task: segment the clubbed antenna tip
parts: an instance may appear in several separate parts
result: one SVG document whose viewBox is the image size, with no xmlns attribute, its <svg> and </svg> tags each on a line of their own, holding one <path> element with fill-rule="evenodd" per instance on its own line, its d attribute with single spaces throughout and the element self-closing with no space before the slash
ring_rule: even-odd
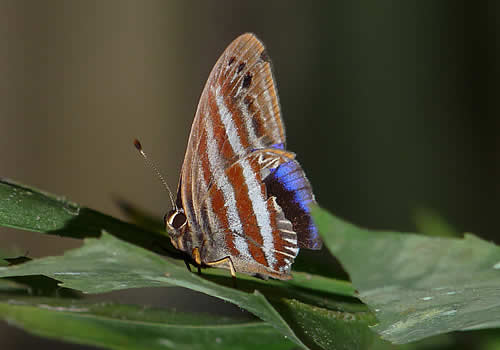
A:
<svg viewBox="0 0 500 350">
<path fill-rule="evenodd" d="M 142 146 L 139 140 L 138 139 L 134 139 L 134 145 L 136 149 L 137 149 L 144 159 L 147 165 L 156 173 L 160 180 L 162 182 L 168 193 L 172 204 L 172 208 L 174 209 L 176 208 L 172 193 L 166 181 L 159 171 L 155 165 L 148 157 L 142 148 Z"/>
<path fill-rule="evenodd" d="M 142 146 L 138 139 L 134 139 L 134 146 L 135 146 L 137 150 L 142 151 Z"/>
</svg>

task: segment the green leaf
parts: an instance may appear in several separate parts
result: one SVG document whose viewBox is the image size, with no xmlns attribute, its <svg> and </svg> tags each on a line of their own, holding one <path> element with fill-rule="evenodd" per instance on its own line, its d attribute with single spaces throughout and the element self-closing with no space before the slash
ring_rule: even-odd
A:
<svg viewBox="0 0 500 350">
<path fill-rule="evenodd" d="M 63 286 L 90 293 L 99 293 L 128 288 L 181 286 L 229 301 L 249 311 L 267 322 L 301 347 L 305 347 L 303 340 L 296 336 L 294 331 L 306 332 L 291 316 L 295 313 L 302 313 L 301 309 L 292 306 L 304 304 L 312 308 L 308 318 L 315 321 L 315 328 L 308 331 L 328 333 L 327 329 L 336 329 L 339 318 L 323 317 L 324 313 L 333 312 L 360 315 L 355 321 L 366 334 L 371 334 L 366 325 L 369 318 L 374 319 L 366 307 L 353 298 L 354 290 L 350 283 L 303 272 L 295 272 L 293 281 L 264 281 L 245 275 L 238 275 L 238 289 L 230 288 L 231 280 L 227 271 L 211 268 L 201 277 L 187 271 L 178 251 L 174 251 L 165 232 L 151 232 L 72 203 L 73 212 L 67 213 L 67 201 L 24 186 L 3 181 L 0 185 L 0 224 L 25 229 L 77 238 L 99 236 L 102 230 L 111 233 L 103 235 L 101 239 L 86 239 L 83 247 L 68 252 L 63 256 L 40 259 L 7 268 L 0 268 L 0 277 L 14 276 L 43 275 L 61 281 Z M 16 277 L 16 281 L 30 284 L 30 289 L 38 286 L 37 278 L 33 276 L 27 280 L 23 277 Z M 287 301 L 289 305 L 285 320 L 273 307 L 281 307 Z M 312 348 L 318 348 L 318 343 L 304 336 L 305 343 Z M 20 196 L 14 206 L 5 196 Z M 40 219 L 44 212 L 48 216 L 53 215 L 53 219 L 46 222 Z M 140 247 L 167 255 L 165 259 Z M 44 289 L 44 295 L 50 294 L 51 290 Z M 23 215 L 28 219 L 23 223 Z M 44 224 L 36 225 L 39 220 Z M 56 292 L 61 289 L 51 288 Z M 137 212 L 141 217 L 145 214 Z"/>
<path fill-rule="evenodd" d="M 334 311 L 309 305 L 293 299 L 282 299 L 272 303 L 289 323 L 296 334 L 307 344 L 312 348 L 331 349 L 368 349 L 373 342 L 375 334 L 368 329 L 368 326 L 374 322 L 373 314 L 366 312 L 354 312 L 356 313 Z"/>
<path fill-rule="evenodd" d="M 382 337 L 395 343 L 406 343 L 433 335 L 452 331 L 500 327 L 500 248 L 468 233 L 464 239 L 443 238 L 401 233 L 373 231 L 359 228 L 334 216 L 319 208 L 313 208 L 313 214 L 319 226 L 326 245 L 340 261 L 349 274 L 355 287 L 359 292 L 359 297 L 374 310 L 380 323 L 374 328 Z"/>
<path fill-rule="evenodd" d="M 429 209 L 421 208 L 415 211 L 415 222 L 417 226 L 417 231 L 424 234 L 432 236 L 445 237 L 458 237 L 459 235 L 453 227 L 440 215 L 436 211 Z"/>
<path fill-rule="evenodd" d="M 80 301 L 32 297 L 0 297 L 0 318 L 5 320 L 30 332 L 39 335 L 78 343 L 116 349 L 253 349 L 263 346 L 270 349 L 292 349 L 295 343 L 288 341 L 272 327 L 263 322 L 250 322 L 224 317 L 215 318 L 208 315 L 180 313 L 166 310 L 110 303 L 92 303 Z"/>
<path fill-rule="evenodd" d="M 303 345 L 283 319 L 257 289 L 252 294 L 219 285 L 188 272 L 183 264 L 170 258 L 164 259 L 157 255 L 140 248 L 119 240 L 108 234 L 104 233 L 100 239 L 86 239 L 83 247 L 69 251 L 60 257 L 50 257 L 36 260 L 20 265 L 0 268 L 0 277 L 42 274 L 64 282 L 62 286 L 79 290 L 88 293 L 100 293 L 127 288 L 167 286 L 171 284 L 188 288 L 232 302 L 253 313 L 257 316 L 273 325 L 280 331 L 298 344 Z"/>
<path fill-rule="evenodd" d="M 21 185 L 5 179 L 0 180 L 0 224 L 7 227 L 18 228 L 39 232 L 52 232 L 57 231 L 65 227 L 67 223 L 80 214 L 80 207 L 62 197 L 53 196 Z M 94 233 L 98 235 L 99 231 Z"/>
<path fill-rule="evenodd" d="M 257 284 L 262 292 L 256 289 L 252 282 L 245 280 L 238 280 L 238 289 L 229 288 L 188 272 L 183 263 L 171 258 L 164 258 L 141 248 L 119 240 L 105 232 L 100 239 L 86 239 L 83 247 L 66 252 L 63 256 L 42 258 L 22 264 L 0 269 L 0 277 L 42 274 L 63 282 L 62 286 L 79 290 L 88 293 L 99 293 L 121 289 L 143 287 L 158 287 L 172 285 L 181 286 L 229 301 L 251 312 L 275 327 L 284 335 L 297 344 L 305 347 L 301 339 L 296 336 L 289 325 L 273 307 L 263 293 L 274 303 L 282 302 L 283 297 L 293 295 L 304 300 L 318 304 L 318 311 L 323 306 L 343 312 L 366 314 L 367 310 L 364 305 L 353 303 L 351 298 L 336 300 L 334 296 L 320 293 L 316 295 L 309 293 L 307 289 L 295 291 L 291 288 L 281 289 L 277 286 L 262 284 Z M 334 326 L 325 319 L 317 322 L 327 329 Z M 365 332 L 370 332 L 364 319 Z M 231 279 L 223 278 L 223 283 Z"/>
<path fill-rule="evenodd" d="M 99 237 L 102 229 L 121 239 L 155 252 L 180 258 L 181 254 L 173 248 L 167 235 L 156 231 L 148 231 L 85 207 L 80 206 L 64 198 L 52 195 L 24 185 L 18 184 L 10 180 L 2 179 L 0 183 L 0 226 L 3 226 L 60 236 L 80 239 L 88 237 Z"/>
</svg>

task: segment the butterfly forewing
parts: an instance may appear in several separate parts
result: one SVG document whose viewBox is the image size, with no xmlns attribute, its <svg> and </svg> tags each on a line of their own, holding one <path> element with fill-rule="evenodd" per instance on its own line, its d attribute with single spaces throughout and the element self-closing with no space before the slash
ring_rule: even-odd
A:
<svg viewBox="0 0 500 350">
<path fill-rule="evenodd" d="M 300 217 L 309 215 L 307 205 L 314 200 L 309 184 L 292 153 L 285 151 L 285 132 L 281 118 L 279 103 L 268 57 L 261 42 L 252 34 L 244 34 L 232 42 L 219 59 L 211 72 L 200 99 L 189 139 L 178 190 L 188 225 L 184 240 L 183 249 L 189 253 L 195 248 L 199 249 L 202 262 L 207 263 L 230 257 L 236 271 L 285 279 L 289 277 L 289 270 L 298 250 L 302 236 L 320 241 L 312 225 L 310 233 Z M 297 238 L 296 228 L 303 226 L 306 230 Z M 281 195 L 290 197 L 291 202 L 280 200 Z M 286 217 L 286 213 L 293 213 L 294 218 Z M 271 197 L 267 192 L 271 189 L 275 192 Z M 310 244 L 305 244 L 310 248 L 318 248 Z M 269 178 L 274 173 L 282 175 Z M 300 222 L 298 227 L 294 221 Z"/>
</svg>

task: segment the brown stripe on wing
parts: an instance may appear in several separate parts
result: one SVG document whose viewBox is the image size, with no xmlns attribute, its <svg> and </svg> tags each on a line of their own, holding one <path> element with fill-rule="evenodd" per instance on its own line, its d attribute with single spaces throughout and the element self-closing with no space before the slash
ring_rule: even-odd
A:
<svg viewBox="0 0 500 350">
<path fill-rule="evenodd" d="M 220 227 L 228 228 L 229 224 L 227 214 L 227 210 L 225 203 L 224 196 L 221 189 L 217 188 L 213 183 L 213 177 L 210 171 L 210 166 L 208 156 L 207 141 L 207 135 L 204 128 L 200 140 L 199 155 L 201 162 L 202 177 L 204 177 L 198 181 L 204 181 L 207 192 L 199 200 L 199 220 L 203 222 L 202 227 L 209 228 L 210 232 L 204 232 L 205 234 L 212 233 L 212 230 L 219 230 Z M 238 256 L 240 252 L 239 252 L 234 243 L 234 239 L 231 233 L 224 234 L 225 244 L 229 252 L 233 256 Z M 210 201 L 211 205 L 211 210 L 204 216 L 202 212 L 209 210 L 205 205 L 206 201 Z M 200 187 L 197 191 L 201 194 Z M 205 222 L 208 216 L 209 222 Z"/>
<path fill-rule="evenodd" d="M 263 113 L 259 113 L 260 109 L 253 108 L 249 108 L 255 98 L 250 94 L 248 90 L 252 85 L 252 81 L 259 70 L 258 65 L 265 63 L 258 60 L 255 60 L 253 56 L 258 56 L 264 47 L 252 36 L 246 36 L 245 39 L 238 42 L 234 50 L 241 50 L 238 56 L 230 56 L 227 65 L 227 69 L 223 70 L 219 77 L 219 83 L 222 87 L 224 94 L 226 104 L 231 111 L 236 121 L 244 127 L 244 134 L 250 145 L 250 150 L 262 147 L 262 139 L 269 133 L 269 130 L 261 126 L 266 122 L 262 118 Z M 268 140 L 272 144 L 274 140 Z"/>
<path fill-rule="evenodd" d="M 239 137 L 242 148 L 246 150 L 245 154 L 246 153 L 251 151 L 254 147 L 253 140 L 251 140 L 250 135 L 252 131 L 247 128 L 245 121 L 245 117 L 240 107 L 231 96 L 224 94 L 224 90 L 221 91 L 224 95 L 223 100 L 230 113 L 234 123 L 237 129 L 237 133 Z"/>
<path fill-rule="evenodd" d="M 260 74 L 256 76 L 252 92 L 252 87 L 249 91 L 249 94 L 254 96 L 254 105 L 261 108 L 264 123 L 268 129 L 267 134 L 275 141 L 272 143 L 285 143 L 285 132 L 283 124 L 281 120 L 279 104 L 275 89 L 275 85 L 271 75 L 265 74 Z"/>
<path fill-rule="evenodd" d="M 197 218 L 200 224 L 200 227 L 206 228 L 208 226 L 214 226 L 214 223 L 206 220 L 206 215 L 203 215 L 205 209 L 201 207 L 205 203 L 205 200 L 198 197 L 204 195 L 206 199 L 209 189 L 212 184 L 212 175 L 210 171 L 210 168 L 207 150 L 207 135 L 206 130 L 204 127 L 201 132 L 199 147 L 197 151 L 198 153 L 198 164 L 195 165 L 200 173 L 201 171 L 201 176 L 197 176 L 198 180 L 194 185 L 194 193 L 196 193 L 197 197 L 193 202 L 199 207 L 196 211 L 197 213 Z M 212 217 L 212 213 L 210 213 L 209 217 Z"/>
<path fill-rule="evenodd" d="M 210 214 L 216 216 L 220 223 L 222 227 L 226 228 L 230 227 L 227 214 L 227 209 L 225 205 L 224 197 L 222 191 L 215 186 L 211 186 L 209 193 L 209 199 L 211 200 L 213 212 Z M 239 251 L 234 244 L 234 240 L 233 236 L 231 232 L 227 232 L 224 234 L 225 244 L 230 254 L 235 257 L 240 255 Z"/>
<path fill-rule="evenodd" d="M 239 106 L 235 104 L 233 99 L 231 97 L 224 94 L 224 91 L 222 91 L 223 95 L 223 100 L 225 105 L 230 113 L 232 119 L 235 126 L 236 126 L 237 134 L 239 138 L 242 148 L 247 151 L 245 153 L 252 151 L 253 145 L 250 139 L 249 134 L 249 130 L 247 130 L 244 117 L 241 110 Z M 243 154 L 238 155 L 243 157 Z"/>
<path fill-rule="evenodd" d="M 269 125 L 269 118 L 264 118 L 265 114 L 262 110 L 262 108 L 258 108 L 254 102 L 258 97 L 246 92 L 246 88 L 242 90 L 240 95 L 236 97 L 230 94 L 225 95 L 224 100 L 226 105 L 232 114 L 235 122 L 240 127 L 238 131 L 244 148 L 249 152 L 276 143 L 269 133 L 276 125 Z M 246 81 L 248 84 L 247 88 L 251 86 L 251 80 L 244 80 L 251 73 L 247 73 L 243 79 L 236 80 L 237 84 L 243 85 Z"/>
<path fill-rule="evenodd" d="M 199 132 L 199 139 L 198 146 L 196 150 L 197 157 L 192 160 L 197 162 L 189 166 L 193 168 L 192 178 L 198 180 L 193 183 L 193 202 L 198 206 L 203 204 L 203 197 L 206 196 L 207 192 L 213 181 L 213 175 L 211 174 L 208 156 L 206 121 L 209 116 L 205 116 L 203 126 Z"/>
<path fill-rule="evenodd" d="M 191 242 L 196 246 L 200 246 L 206 238 L 206 234 L 210 231 L 205 230 L 209 223 L 205 221 L 206 216 L 201 209 L 202 202 L 197 198 L 200 194 L 207 191 L 202 191 L 203 187 L 208 188 L 210 180 L 210 168 L 208 163 L 207 148 L 207 135 L 204 127 L 197 128 L 197 149 L 195 150 L 199 157 L 193 158 L 192 162 L 184 164 L 181 175 L 180 186 L 180 192 L 182 195 L 182 206 L 188 219 L 189 228 L 185 234 L 191 236 Z M 192 179 L 198 179 L 195 181 Z"/>
<path fill-rule="evenodd" d="M 252 75 L 252 83 L 248 90 L 247 94 L 255 99 L 255 105 L 260 107 L 262 112 L 262 116 L 270 127 L 268 128 L 267 133 L 271 138 L 274 143 L 285 143 L 285 132 L 281 117 L 279 102 L 277 94 L 277 90 L 274 82 L 270 59 L 264 60 L 262 55 L 265 51 L 264 46 L 253 34 L 250 41 L 256 48 L 256 53 L 248 57 L 249 65 L 248 70 Z M 277 129 L 278 133 L 272 133 Z M 270 121 L 271 117 L 274 120 Z"/>
<path fill-rule="evenodd" d="M 232 185 L 235 190 L 236 203 L 238 212 L 241 219 L 244 232 L 242 234 L 247 242 L 250 253 L 255 261 L 265 266 L 269 266 L 262 248 L 263 240 L 252 205 L 249 192 L 240 163 L 236 163 L 227 170 L 227 176 Z"/>
<path fill-rule="evenodd" d="M 227 136 L 225 127 L 221 120 L 221 116 L 219 114 L 216 102 L 215 96 L 213 91 L 209 91 L 207 97 L 208 115 L 205 117 L 211 117 L 212 119 L 213 133 L 214 137 L 217 141 L 222 157 L 225 161 L 224 164 L 220 164 L 221 168 L 224 169 L 232 163 L 236 155 L 233 151 L 231 145 L 227 139 Z"/>
<path fill-rule="evenodd" d="M 191 231 L 199 232 L 201 228 L 196 218 L 198 217 L 198 213 L 195 209 L 197 202 L 197 189 L 198 179 L 200 178 L 201 170 L 199 166 L 198 150 L 200 146 L 200 135 L 204 128 L 202 124 L 205 122 L 204 119 L 199 117 L 200 111 L 206 103 L 205 102 L 205 98 L 202 96 L 192 125 L 185 156 L 181 171 L 181 174 L 178 186 L 178 197 L 180 196 L 182 204 L 181 206 L 184 210 L 187 218 L 187 221 Z"/>
<path fill-rule="evenodd" d="M 229 112 L 234 125 L 241 145 L 244 150 L 249 152 L 253 148 L 249 136 L 249 130 L 247 130 L 243 114 L 240 107 L 236 103 L 235 96 L 231 94 L 231 90 L 239 83 L 239 76 L 246 66 L 246 63 L 240 60 L 241 55 L 253 50 L 252 46 L 247 45 L 251 38 L 247 40 L 234 40 L 219 59 L 215 67 L 220 66 L 217 70 L 218 74 L 208 91 L 208 98 L 210 105 L 210 113 L 214 118 L 214 122 L 223 125 L 221 116 L 218 110 L 214 94 L 214 90 L 219 89 L 222 96 L 223 102 Z M 231 134 L 226 129 L 225 144 L 230 143 L 227 139 Z M 233 50 L 236 56 L 227 57 Z M 239 154 L 240 157 L 245 154 Z"/>
<path fill-rule="evenodd" d="M 187 234 L 190 234 L 190 231 L 195 231 L 199 228 L 195 219 L 196 213 L 193 206 L 192 195 L 192 177 L 190 176 L 191 172 L 191 164 L 184 164 L 183 169 L 179 182 L 178 193 L 177 197 L 181 199 L 182 208 L 184 209 L 184 213 L 186 216 L 189 229 L 188 230 Z M 175 204 L 178 205 L 179 203 Z"/>
<path fill-rule="evenodd" d="M 201 216 L 199 196 L 203 192 L 201 190 L 203 183 L 208 186 L 209 181 L 204 176 L 210 176 L 210 169 L 208 165 L 207 151 L 206 118 L 199 118 L 193 123 L 192 134 L 194 133 L 196 137 L 196 141 L 195 148 L 189 151 L 194 155 L 189 163 L 184 165 L 187 169 L 183 173 L 183 174 L 187 173 L 187 177 L 189 177 L 189 185 L 183 186 L 184 189 L 190 189 L 190 192 L 186 195 L 189 199 L 185 201 L 185 206 L 191 207 L 192 215 L 193 229 L 193 233 L 202 238 L 198 242 L 203 242 L 205 232 L 203 232 L 204 224 L 201 220 Z"/>
<path fill-rule="evenodd" d="M 274 81 L 270 62 L 267 56 L 263 45 L 253 34 L 247 33 L 234 40 L 228 47 L 215 66 L 213 71 L 215 84 L 221 86 L 228 100 L 233 100 L 226 103 L 236 105 L 240 112 L 245 108 L 245 98 L 249 97 L 253 102 L 254 107 L 262 113 L 252 113 L 251 118 L 260 118 L 256 121 L 267 126 L 257 133 L 257 140 L 265 137 L 270 142 L 264 146 L 285 142 L 285 131 L 282 121 L 277 91 Z"/>
</svg>

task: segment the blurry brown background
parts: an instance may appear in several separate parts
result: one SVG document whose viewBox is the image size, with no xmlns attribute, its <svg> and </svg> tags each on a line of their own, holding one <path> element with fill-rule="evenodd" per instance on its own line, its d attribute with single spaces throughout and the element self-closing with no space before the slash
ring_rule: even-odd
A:
<svg viewBox="0 0 500 350">
<path fill-rule="evenodd" d="M 266 45 L 273 61 L 288 137 L 288 148 L 296 152 L 314 187 L 319 202 L 334 213 L 363 226 L 415 231 L 414 213 L 419 207 L 435 209 L 459 231 L 471 231 L 500 244 L 498 217 L 500 205 L 499 78 L 499 3 L 446 1 L 332 1 L 326 2 L 280 1 L 0 1 L 0 175 L 65 197 L 82 204 L 122 218 L 112 198 L 117 195 L 160 216 L 169 208 L 168 198 L 157 179 L 141 160 L 131 144 L 137 136 L 175 189 L 198 97 L 214 63 L 229 42 L 242 32 L 253 31 Z M 21 251 L 35 257 L 60 253 L 65 249 L 78 246 L 81 242 L 0 228 L 0 248 Z M 140 303 L 157 299 L 187 310 L 200 310 L 212 301 L 191 292 L 142 291 L 122 298 Z M 2 349 L 61 346 L 74 349 L 86 347 L 43 340 L 1 323 L 0 342 Z M 475 336 L 460 335 L 462 344 Z"/>
</svg>

